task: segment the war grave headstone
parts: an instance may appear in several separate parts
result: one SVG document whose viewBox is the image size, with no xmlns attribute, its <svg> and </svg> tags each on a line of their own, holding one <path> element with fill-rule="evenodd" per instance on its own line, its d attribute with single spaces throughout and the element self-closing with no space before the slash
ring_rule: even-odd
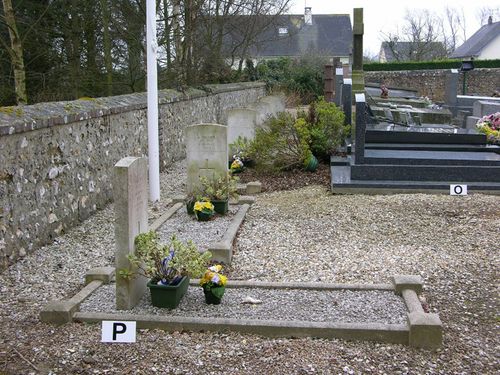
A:
<svg viewBox="0 0 500 375">
<path fill-rule="evenodd" d="M 253 140 L 255 136 L 256 121 L 257 117 L 257 113 L 255 110 L 248 108 L 236 108 L 238 109 L 227 110 L 227 136 L 229 145 L 235 142 L 239 137 L 246 138 L 249 140 Z"/>
<path fill-rule="evenodd" d="M 127 256 L 134 253 L 134 239 L 139 234 L 148 231 L 148 217 L 147 213 L 148 191 L 148 171 L 146 158 L 127 157 L 120 160 L 114 167 L 113 184 L 113 189 L 115 216 L 115 262 L 116 270 L 128 269 L 130 265 Z M 137 304 L 146 291 L 147 280 L 139 275 L 132 279 L 126 279 L 119 276 L 119 272 L 116 272 L 116 309 L 121 310 L 129 310 Z"/>
<path fill-rule="evenodd" d="M 268 119 L 270 117 L 274 115 L 274 109 L 272 104 L 268 102 L 260 100 L 256 102 L 250 107 L 253 109 L 257 112 L 256 119 L 256 125 L 257 127 L 261 127 Z"/>
<path fill-rule="evenodd" d="M 285 111 L 285 98 L 284 96 L 276 95 L 271 95 L 263 97 L 259 100 L 270 104 L 272 114 L 277 114 L 277 113 Z"/>
<path fill-rule="evenodd" d="M 187 181 L 187 193 L 191 194 L 201 188 L 200 177 L 212 178 L 215 176 L 226 176 L 228 169 L 228 154 L 227 131 L 227 126 L 218 124 L 197 124 L 186 127 Z"/>
</svg>

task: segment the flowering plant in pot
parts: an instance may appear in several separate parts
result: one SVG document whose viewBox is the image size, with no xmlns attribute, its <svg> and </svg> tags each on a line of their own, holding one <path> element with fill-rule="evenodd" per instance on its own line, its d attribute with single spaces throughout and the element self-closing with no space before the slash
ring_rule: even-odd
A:
<svg viewBox="0 0 500 375">
<path fill-rule="evenodd" d="M 500 144 L 500 111 L 492 114 L 484 116 L 476 122 L 476 127 L 479 132 L 486 134 L 488 143 L 496 144 Z"/>
<path fill-rule="evenodd" d="M 194 205 L 194 212 L 198 221 L 208 221 L 214 214 L 214 205 L 209 201 L 196 201 Z"/>
<path fill-rule="evenodd" d="M 233 173 L 238 173 L 242 172 L 244 168 L 244 164 L 242 160 L 236 157 L 233 161 L 230 166 L 230 172 Z"/>
<path fill-rule="evenodd" d="M 212 178 L 200 177 L 200 181 L 202 188 L 202 195 L 208 199 L 214 206 L 214 211 L 222 215 L 226 214 L 228 210 L 228 204 L 229 198 L 238 198 L 237 189 L 237 183 L 238 179 L 229 173 L 225 174 L 214 174 Z"/>
<path fill-rule="evenodd" d="M 202 275 L 211 257 L 211 252 L 200 253 L 192 241 L 181 242 L 173 235 L 169 243 L 164 245 L 160 244 L 158 233 L 152 231 L 138 235 L 135 239 L 135 253 L 128 256 L 130 267 L 119 271 L 119 275 L 124 278 L 132 278 L 139 274 L 149 279 L 148 286 L 151 292 L 152 306 L 174 308 L 179 304 L 182 297 L 187 291 L 190 277 L 196 278 Z"/>
<path fill-rule="evenodd" d="M 206 304 L 220 304 L 220 303 L 225 291 L 225 286 L 227 282 L 227 277 L 221 273 L 222 269 L 222 265 L 215 265 L 208 268 L 203 276 L 200 280 L 200 285 L 203 289 L 205 297 Z"/>
</svg>

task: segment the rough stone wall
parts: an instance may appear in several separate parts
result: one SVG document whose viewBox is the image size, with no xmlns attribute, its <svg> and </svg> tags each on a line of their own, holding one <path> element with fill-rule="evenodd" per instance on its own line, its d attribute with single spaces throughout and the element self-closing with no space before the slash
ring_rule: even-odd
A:
<svg viewBox="0 0 500 375">
<path fill-rule="evenodd" d="M 137 94 L 70 102 L 42 103 L 21 108 L 0 107 L 0 269 L 31 251 L 51 241 L 57 236 L 112 200 L 112 167 L 124 156 L 147 156 L 147 120 L 146 116 L 147 98 L 145 93 Z M 159 124 L 160 130 L 160 164 L 162 168 L 168 167 L 172 162 L 185 157 L 184 128 L 191 124 L 205 122 L 225 123 L 225 110 L 248 105 L 265 95 L 265 85 L 260 83 L 241 83 L 228 85 L 210 85 L 201 90 L 190 90 L 184 93 L 168 90 L 160 92 Z"/>
<path fill-rule="evenodd" d="M 420 71 L 413 71 L 365 72 L 365 78 L 366 82 L 372 82 L 383 83 L 387 86 L 410 88 L 416 89 L 421 96 L 426 96 L 437 102 L 442 102 L 446 99 L 444 94 L 445 86 L 445 75 L 448 70 L 422 70 Z M 495 90 L 500 90 L 500 69 L 479 68 L 467 73 L 466 83 L 467 85 L 467 94 L 474 94 L 487 96 L 491 96 Z M 463 81 L 463 76 L 462 72 L 459 76 L 458 94 L 462 95 Z"/>
</svg>

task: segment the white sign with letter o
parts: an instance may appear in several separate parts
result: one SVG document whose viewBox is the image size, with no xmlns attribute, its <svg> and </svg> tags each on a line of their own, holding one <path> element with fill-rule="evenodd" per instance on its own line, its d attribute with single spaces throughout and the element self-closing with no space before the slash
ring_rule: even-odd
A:
<svg viewBox="0 0 500 375">
<path fill-rule="evenodd" d="M 136 343 L 136 321 L 102 321 L 102 335 L 101 342 L 131 343 Z"/>
<path fill-rule="evenodd" d="M 450 195 L 467 195 L 467 185 L 450 185 Z"/>
</svg>

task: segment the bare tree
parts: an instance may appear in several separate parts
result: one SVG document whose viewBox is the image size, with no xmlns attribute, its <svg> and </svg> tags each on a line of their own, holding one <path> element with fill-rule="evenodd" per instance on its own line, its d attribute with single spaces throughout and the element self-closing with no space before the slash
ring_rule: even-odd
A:
<svg viewBox="0 0 500 375">
<path fill-rule="evenodd" d="M 12 63 L 14 74 L 16 101 L 18 105 L 27 104 L 26 78 L 26 74 L 24 60 L 22 41 L 18 29 L 15 15 L 11 0 L 3 0 L 3 4 L 5 24 L 7 25 L 10 38 L 10 46 L 1 39 L 0 40 L 9 53 Z"/>
<path fill-rule="evenodd" d="M 443 21 L 442 30 L 442 39 L 448 53 L 453 52 L 457 46 L 461 45 L 466 39 L 466 25 L 465 16 L 463 8 L 460 11 L 454 8 L 446 7 Z"/>
<path fill-rule="evenodd" d="M 494 22 L 495 22 L 500 20 L 500 7 L 486 7 L 488 6 L 479 8 L 476 14 L 477 18 L 481 25 L 484 25 L 488 23 L 488 20 L 490 16 L 491 16 Z"/>
</svg>

